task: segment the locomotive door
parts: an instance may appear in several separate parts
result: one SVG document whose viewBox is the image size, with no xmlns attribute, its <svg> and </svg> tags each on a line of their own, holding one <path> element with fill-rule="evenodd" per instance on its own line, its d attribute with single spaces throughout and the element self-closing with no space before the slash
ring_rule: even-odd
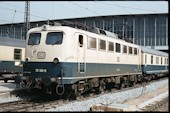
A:
<svg viewBox="0 0 170 113">
<path fill-rule="evenodd" d="M 78 42 L 77 47 L 77 55 L 78 69 L 78 73 L 81 74 L 85 74 L 86 70 L 86 42 L 87 36 L 83 34 L 78 33 L 76 34 L 77 40 L 77 44 Z"/>
</svg>

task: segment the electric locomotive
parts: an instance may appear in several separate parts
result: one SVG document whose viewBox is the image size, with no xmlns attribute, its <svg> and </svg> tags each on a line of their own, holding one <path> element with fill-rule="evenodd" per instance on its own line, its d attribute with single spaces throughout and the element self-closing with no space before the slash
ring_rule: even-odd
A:
<svg viewBox="0 0 170 113">
<path fill-rule="evenodd" d="M 67 26 L 57 26 L 43 25 L 43 26 L 35 28 L 30 29 L 27 34 L 26 47 L 25 55 L 24 72 L 24 77 L 18 77 L 17 79 L 20 84 L 24 85 L 28 88 L 38 88 L 46 91 L 50 93 L 54 93 L 58 95 L 68 95 L 66 96 L 80 95 L 88 91 L 102 91 L 107 88 L 111 88 L 115 87 L 119 88 L 133 85 L 139 82 L 142 82 L 145 78 L 142 71 L 146 69 L 142 67 L 142 54 L 143 54 L 140 46 L 124 41 L 126 40 L 119 39 L 118 35 L 98 28 L 85 30 L 80 29 Z"/>
</svg>

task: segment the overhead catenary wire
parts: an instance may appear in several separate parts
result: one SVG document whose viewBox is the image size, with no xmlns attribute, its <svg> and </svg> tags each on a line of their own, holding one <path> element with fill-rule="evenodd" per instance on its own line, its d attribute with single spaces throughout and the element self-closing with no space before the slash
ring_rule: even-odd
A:
<svg viewBox="0 0 170 113">
<path fill-rule="evenodd" d="M 76 10 L 72 8 L 67 7 L 66 10 L 70 11 L 71 12 L 75 11 L 73 12 L 77 13 L 75 12 L 80 13 L 82 14 L 82 13 L 87 16 L 89 15 L 79 10 Z M 65 4 L 61 4 L 59 5 L 54 2 L 53 3 L 53 4 L 59 7 L 63 8 Z M 76 5 L 74 4 L 73 4 L 74 6 Z"/>
<path fill-rule="evenodd" d="M 132 7 L 120 5 L 118 2 L 99 2 L 93 1 L 96 3 L 100 3 L 115 7 L 115 6 L 118 7 L 122 8 L 122 9 L 130 14 L 132 14 L 126 9 L 132 9 L 143 10 L 147 11 L 158 12 L 156 11 L 147 9 L 139 8 Z M 98 12 L 84 6 L 80 5 L 76 2 L 70 1 L 66 1 L 69 3 L 81 8 L 86 10 L 92 13 L 97 15 L 98 16 L 104 16 L 102 14 L 98 13 Z M 37 15 L 40 13 L 37 14 L 37 12 L 34 16 L 34 14 L 30 14 L 31 16 L 41 19 L 47 20 L 47 16 L 43 17 L 42 16 L 43 15 L 40 11 L 41 15 L 41 16 Z M 3 8 L 5 7 L 0 6 L 1 9 L 3 9 L 11 11 L 16 11 L 16 13 L 23 13 L 24 15 L 24 11 L 17 10 L 8 8 Z M 102 20 L 95 18 L 93 19 L 97 21 L 102 21 Z M 72 9 L 70 8 L 66 7 L 68 8 L 65 8 L 65 9 L 70 11 Z M 55 2 L 52 3 L 57 4 Z M 57 6 L 62 7 L 60 5 Z M 48 18 L 50 21 L 49 17 Z M 3 20 L 0 21 L 5 21 Z M 6 21 L 7 23 L 7 20 L 5 20 Z"/>
<path fill-rule="evenodd" d="M 87 10 L 91 12 L 100 16 L 103 16 L 101 14 L 88 8 L 86 8 L 71 1 L 67 1 L 70 3 L 82 8 Z"/>
<path fill-rule="evenodd" d="M 15 9 L 14 13 L 11 26 L 9 32 L 7 34 L 9 35 L 12 30 L 14 20 L 16 12 L 16 11 Z"/>
<path fill-rule="evenodd" d="M 96 3 L 100 3 L 108 5 L 115 7 L 115 6 L 118 7 L 122 8 L 122 9 L 130 14 L 132 14 L 127 10 L 125 9 L 132 9 L 146 11 L 157 12 L 161 12 L 159 11 L 158 11 L 147 9 L 140 8 L 132 7 L 121 5 L 118 3 L 114 1 L 112 3 L 98 2 Z"/>
<path fill-rule="evenodd" d="M 24 14 L 26 12 L 22 11 L 21 11 L 13 9 L 1 7 L 0 8 L 1 9 L 13 11 L 16 11 L 18 13 L 23 13 Z M 35 15 L 31 14 L 30 13 L 31 16 L 43 19 L 47 19 L 47 18 Z"/>
</svg>

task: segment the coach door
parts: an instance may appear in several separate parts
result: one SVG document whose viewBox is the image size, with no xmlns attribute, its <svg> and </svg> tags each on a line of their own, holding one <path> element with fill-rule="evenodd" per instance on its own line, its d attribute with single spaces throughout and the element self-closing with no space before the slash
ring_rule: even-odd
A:
<svg viewBox="0 0 170 113">
<path fill-rule="evenodd" d="M 78 44 L 77 45 L 77 55 L 78 69 L 78 73 L 80 74 L 84 74 L 86 71 L 86 39 L 87 39 L 86 35 L 78 33 L 76 35 Z"/>
</svg>

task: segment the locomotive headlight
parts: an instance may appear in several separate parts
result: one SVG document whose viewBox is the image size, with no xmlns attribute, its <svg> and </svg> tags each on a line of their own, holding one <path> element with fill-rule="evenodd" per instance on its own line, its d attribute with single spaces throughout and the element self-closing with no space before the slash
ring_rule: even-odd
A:
<svg viewBox="0 0 170 113">
<path fill-rule="evenodd" d="M 57 64 L 58 62 L 59 64 L 59 59 L 58 58 L 54 58 L 53 63 Z"/>
<path fill-rule="evenodd" d="M 46 31 L 47 29 L 46 25 L 45 24 L 42 28 L 42 31 Z"/>
<path fill-rule="evenodd" d="M 29 60 L 29 59 L 28 56 L 25 60 L 26 64 Z"/>
</svg>

